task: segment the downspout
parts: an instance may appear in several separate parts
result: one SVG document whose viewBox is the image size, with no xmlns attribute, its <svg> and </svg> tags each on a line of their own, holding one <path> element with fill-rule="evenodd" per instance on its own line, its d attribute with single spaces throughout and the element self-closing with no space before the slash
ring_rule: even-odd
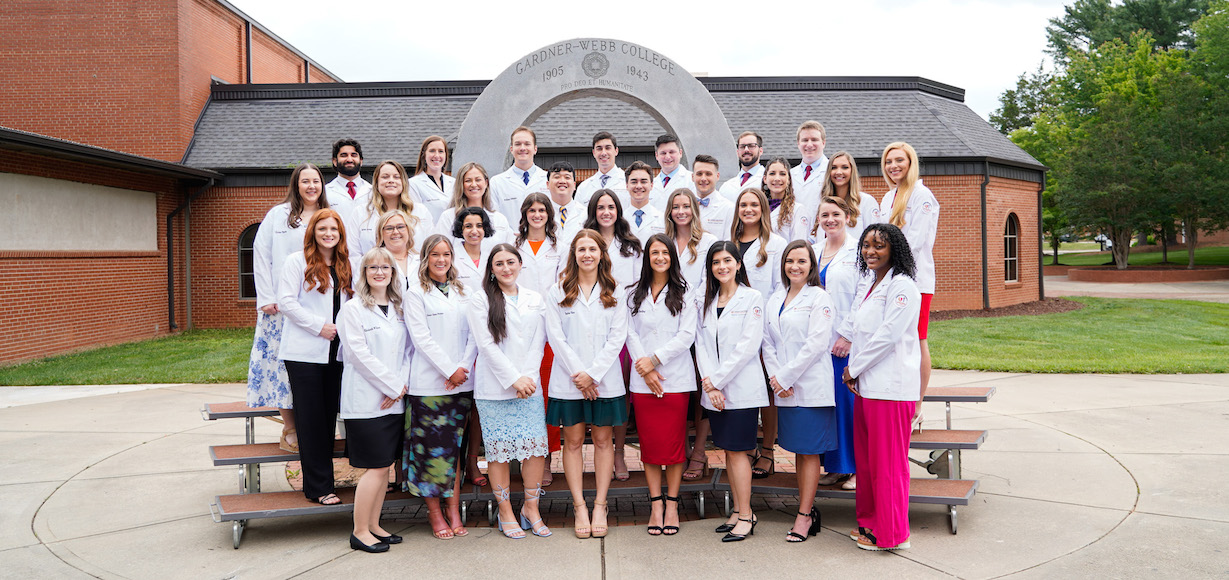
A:
<svg viewBox="0 0 1229 580">
<path fill-rule="evenodd" d="M 988 160 L 983 160 L 983 180 L 980 186 L 981 208 L 981 234 L 982 256 L 982 285 L 983 309 L 990 310 L 990 297 L 988 281 L 988 245 L 987 222 L 987 188 L 990 177 Z"/>
<path fill-rule="evenodd" d="M 1039 274 L 1038 278 L 1039 296 L 1039 300 L 1045 300 L 1044 283 L 1044 253 L 1045 241 L 1043 231 L 1044 224 L 1043 219 L 1043 192 L 1045 191 L 1047 183 L 1047 173 L 1043 171 L 1040 185 L 1037 196 L 1039 249 L 1038 255 L 1039 263 Z"/>
<path fill-rule="evenodd" d="M 187 209 L 191 202 L 205 193 L 214 186 L 215 180 L 211 177 L 206 184 L 189 196 L 187 200 L 170 213 L 166 219 L 167 274 L 168 310 L 168 330 L 173 331 L 179 328 L 176 322 L 175 311 L 174 253 L 173 242 L 173 221 L 177 214 Z"/>
</svg>

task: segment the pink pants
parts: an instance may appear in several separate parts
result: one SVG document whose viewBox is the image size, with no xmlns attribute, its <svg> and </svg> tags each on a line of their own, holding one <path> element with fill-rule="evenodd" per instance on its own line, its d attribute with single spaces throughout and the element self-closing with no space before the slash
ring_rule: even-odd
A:
<svg viewBox="0 0 1229 580">
<path fill-rule="evenodd" d="M 892 547 L 908 540 L 910 535 L 908 517 L 910 484 L 908 452 L 910 439 L 910 426 L 917 402 L 870 399 L 857 396 L 854 405 L 853 437 L 857 482 L 855 501 L 857 525 L 871 530 L 879 547 Z"/>
</svg>

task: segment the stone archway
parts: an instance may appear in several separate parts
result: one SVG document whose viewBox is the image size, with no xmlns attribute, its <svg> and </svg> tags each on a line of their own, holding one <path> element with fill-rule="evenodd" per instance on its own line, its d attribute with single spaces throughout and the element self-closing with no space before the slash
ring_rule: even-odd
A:
<svg viewBox="0 0 1229 580">
<path fill-rule="evenodd" d="M 490 83 L 474 103 L 460 129 L 453 155 L 454 160 L 481 162 L 492 174 L 501 172 L 510 164 L 509 141 L 511 132 L 519 125 L 530 125 L 545 112 L 564 102 L 589 96 L 617 98 L 643 109 L 679 138 L 687 167 L 696 154 L 704 153 L 715 156 L 723 167 L 737 167 L 735 143 L 724 115 L 703 84 L 672 60 L 652 50 L 634 43 L 611 39 L 590 39 L 584 38 L 557 42 L 521 57 Z M 618 122 L 613 122 L 609 130 L 619 137 Z"/>
</svg>

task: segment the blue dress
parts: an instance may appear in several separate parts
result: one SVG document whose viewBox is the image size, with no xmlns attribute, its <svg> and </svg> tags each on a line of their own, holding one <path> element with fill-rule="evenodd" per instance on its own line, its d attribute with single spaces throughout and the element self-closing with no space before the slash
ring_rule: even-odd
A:
<svg viewBox="0 0 1229 580">
<path fill-rule="evenodd" d="M 839 357 L 832 355 L 834 375 L 834 388 L 837 425 L 837 449 L 822 454 L 822 464 L 827 472 L 834 473 L 855 473 L 853 446 L 853 418 L 854 396 L 844 385 L 843 378 L 844 371 L 848 364 L 848 357 Z M 820 272 L 821 285 L 826 286 L 826 274 L 830 261 Z"/>
</svg>

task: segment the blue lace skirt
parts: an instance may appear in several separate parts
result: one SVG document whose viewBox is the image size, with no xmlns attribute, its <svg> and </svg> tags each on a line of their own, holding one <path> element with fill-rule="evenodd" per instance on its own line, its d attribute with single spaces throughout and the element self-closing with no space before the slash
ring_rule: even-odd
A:
<svg viewBox="0 0 1229 580">
<path fill-rule="evenodd" d="M 481 424 L 486 460 L 493 462 L 505 463 L 515 460 L 523 460 L 533 457 L 546 457 L 548 453 L 544 402 L 540 390 L 527 399 L 516 398 L 504 400 L 475 399 Z"/>
</svg>

